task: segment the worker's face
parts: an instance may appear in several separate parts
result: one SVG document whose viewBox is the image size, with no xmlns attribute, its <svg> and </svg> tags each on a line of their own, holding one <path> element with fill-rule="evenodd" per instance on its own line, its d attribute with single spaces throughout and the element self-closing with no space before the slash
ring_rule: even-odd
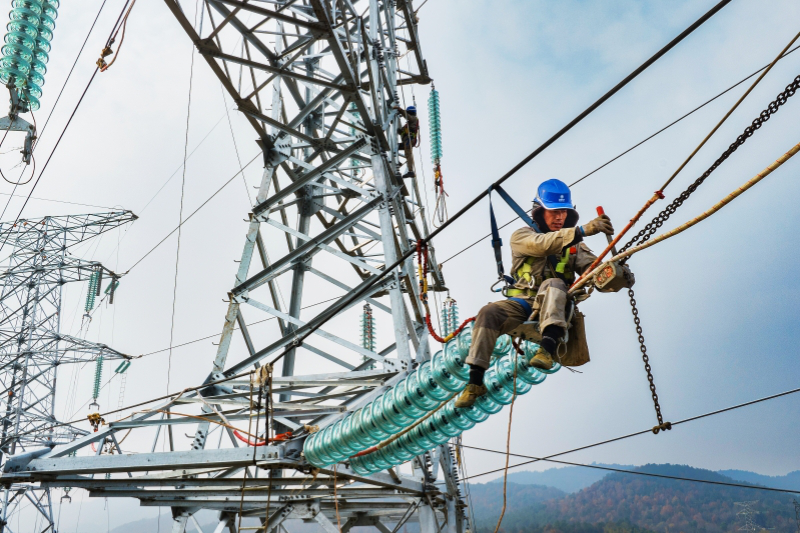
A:
<svg viewBox="0 0 800 533">
<path fill-rule="evenodd" d="M 545 223 L 551 231 L 557 231 L 563 228 L 567 215 L 567 209 L 561 209 L 551 210 L 545 209 L 543 214 Z"/>
</svg>

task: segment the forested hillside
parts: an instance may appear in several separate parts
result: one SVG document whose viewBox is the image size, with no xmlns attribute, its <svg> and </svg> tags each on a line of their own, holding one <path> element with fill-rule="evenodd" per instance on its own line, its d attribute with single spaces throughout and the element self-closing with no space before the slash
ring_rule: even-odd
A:
<svg viewBox="0 0 800 533">
<path fill-rule="evenodd" d="M 552 487 L 508 484 L 508 504 L 501 531 L 508 533 L 525 533 L 533 531 L 574 533 L 654 531 L 661 532 L 705 532 L 712 533 L 737 531 L 742 523 L 735 502 L 758 500 L 753 509 L 759 513 L 754 518 L 759 526 L 780 531 L 792 531 L 796 528 L 791 495 L 781 493 L 664 479 L 616 473 L 576 493 L 565 495 Z M 472 485 L 472 500 L 478 531 L 493 531 L 502 505 L 502 493 L 498 484 L 493 483 L 485 485 Z M 653 473 L 715 481 L 732 482 L 730 478 L 714 472 L 677 465 L 647 465 L 640 468 Z"/>
</svg>

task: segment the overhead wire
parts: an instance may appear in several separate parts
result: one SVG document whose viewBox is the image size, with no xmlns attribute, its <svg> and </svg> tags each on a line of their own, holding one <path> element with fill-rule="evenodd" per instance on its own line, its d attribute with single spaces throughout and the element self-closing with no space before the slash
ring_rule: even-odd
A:
<svg viewBox="0 0 800 533">
<path fill-rule="evenodd" d="M 160 241 L 141 257 L 130 267 L 123 273 L 126 274 L 138 265 L 162 244 L 183 225 L 189 221 L 192 217 L 204 207 L 247 168 L 260 157 L 261 153 L 257 154 L 229 179 L 189 215 L 175 228 L 171 231 Z"/>
<path fill-rule="evenodd" d="M 96 76 L 99 71 L 99 67 L 96 67 L 62 130 L 56 142 L 50 152 L 46 160 L 16 217 L 14 223 L 18 222 L 33 193 L 40 182 L 51 160 L 73 120 Z M 115 29 L 123 15 L 128 4 L 128 0 L 125 5 L 107 41 L 107 43 L 110 41 Z M 0 245 L 0 251 L 4 247 L 8 239 L 8 234 Z"/>
<path fill-rule="evenodd" d="M 717 94 L 683 115 L 630 147 L 581 177 L 574 181 L 569 186 L 570 188 L 580 183 L 597 172 L 654 138 L 668 129 L 674 126 L 711 103 L 761 72 L 771 65 L 767 64 L 754 72 L 738 81 L 721 92 Z M 439 262 L 440 266 L 473 247 L 491 236 L 491 232 L 447 258 Z M 781 60 L 799 49 L 800 49 L 800 44 L 781 56 Z M 520 218 L 517 216 L 502 225 L 499 229 L 503 229 Z"/>
<path fill-rule="evenodd" d="M 495 182 L 486 190 L 475 197 L 444 223 L 418 242 L 427 244 L 472 208 L 481 200 L 489 195 L 489 191 L 503 183 L 589 115 L 675 46 L 728 4 L 732 0 L 722 0 L 713 7 L 685 30 L 643 63 L 621 81 L 543 143 Z M 412 246 L 392 264 L 386 266 L 382 272 L 369 280 L 342 300 L 340 307 L 347 307 L 368 292 L 375 284 L 404 263 L 416 251 Z M 301 343 L 319 328 L 336 315 L 336 312 L 329 312 L 298 338 L 296 342 Z M 269 364 L 273 364 L 295 349 L 297 345 L 293 344 L 275 357 Z"/>
<path fill-rule="evenodd" d="M 742 488 L 758 490 L 800 494 L 800 490 L 785 489 L 732 482 L 716 481 L 654 473 L 643 471 L 621 469 L 593 464 L 588 464 L 552 459 L 535 457 L 533 456 L 511 453 L 510 455 L 521 458 L 544 461 L 567 466 L 571 466 L 635 475 L 666 479 L 709 484 Z M 506 452 L 479 447 L 464 445 L 465 448 L 498 454 L 506 454 Z"/>
<path fill-rule="evenodd" d="M 45 121 L 41 132 L 39 132 L 38 137 L 35 144 L 38 145 L 56 108 L 65 89 L 81 56 L 88 41 L 102 12 L 107 0 L 103 0 L 103 1 L 78 52 L 72 65 L 51 109 Z"/>
<path fill-rule="evenodd" d="M 589 267 L 576 281 L 573 286 L 586 277 L 586 272 L 593 270 L 612 249 L 616 249 L 616 246 L 627 232 L 632 228 L 646 211 L 659 200 L 664 198 L 664 191 L 707 142 L 720 128 L 774 66 L 783 56 L 800 36 L 799 31 L 770 64 L 751 85 L 706 136 L 667 180 L 639 210 L 622 229 L 609 242 L 606 248 L 600 252 Z M 632 290 L 630 290 L 631 298 L 633 298 Z"/>
<path fill-rule="evenodd" d="M 708 412 L 672 422 L 673 427 L 683 424 L 743 408 L 749 406 L 783 397 L 791 395 L 800 392 L 800 388 L 795 388 L 779 393 Z M 508 468 L 516 468 L 522 466 L 589 449 L 647 434 L 652 434 L 652 428 L 648 428 L 643 430 L 604 440 L 546 456 L 513 465 Z M 504 469 L 500 468 L 473 475 L 467 479 L 471 479 L 503 471 Z"/>
<path fill-rule="evenodd" d="M 192 43 L 188 93 L 185 131 L 183 164 L 180 193 L 179 214 L 179 223 L 177 229 L 177 239 L 173 285 L 172 298 L 172 302 L 169 345 L 172 346 L 174 337 L 175 322 L 179 268 L 185 194 L 186 174 L 188 154 L 188 144 L 190 127 L 192 96 L 194 67 L 195 61 L 195 47 Z M 169 391 L 172 360 L 172 350 L 170 347 L 167 365 L 167 371 L 166 390 Z M 195 26 L 197 23 L 197 11 L 201 11 L 200 20 L 200 26 L 202 32 L 202 15 L 205 13 L 199 0 L 197 0 L 195 8 Z"/>
</svg>

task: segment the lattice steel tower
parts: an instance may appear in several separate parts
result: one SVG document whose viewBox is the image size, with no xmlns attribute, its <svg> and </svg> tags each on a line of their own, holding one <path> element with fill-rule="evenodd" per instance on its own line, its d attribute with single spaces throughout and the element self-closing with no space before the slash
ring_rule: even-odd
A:
<svg viewBox="0 0 800 533">
<path fill-rule="evenodd" d="M 267 1 L 203 0 L 202 11 L 191 20 L 175 0 L 164 1 L 253 129 L 263 153 L 264 169 L 247 223 L 241 258 L 231 290 L 222 334 L 215 353 L 198 353 L 194 359 L 214 359 L 206 383 L 268 366 L 279 353 L 286 352 L 271 371 L 195 389 L 33 459 L 5 465 L 2 480 L 44 480 L 49 487 L 84 487 L 97 497 L 138 497 L 145 506 L 171 506 L 175 533 L 182 533 L 196 510 L 219 510 L 218 532 L 258 523 L 259 531 L 285 531 L 291 520 L 314 521 L 330 533 L 367 525 L 384 532 L 417 518 L 424 533 L 464 531 L 465 521 L 451 446 L 447 443 L 414 458 L 405 472 L 392 468 L 365 477 L 342 464 L 317 470 L 301 454 L 304 436 L 341 419 L 400 382 L 414 366 L 431 357 L 412 257 L 390 272 L 361 298 L 344 298 L 369 285 L 428 232 L 420 172 L 412 173 L 397 135 L 403 121 L 393 106 L 405 104 L 401 86 L 431 82 L 418 37 L 417 18 L 410 0 L 273 0 Z M 154 431 L 152 453 L 120 454 L 84 455 L 84 448 L 94 442 L 113 442 L 118 431 Z M 369 302 L 378 334 L 374 350 L 363 343 L 359 312 Z M 181 441 L 171 430 L 177 424 L 197 424 L 192 441 Z M 431 249 L 432 290 L 446 289 Z M 171 451 L 154 453 L 160 437 Z M 332 295 L 339 296 L 331 305 L 315 306 Z M 314 335 L 300 344 L 297 340 L 310 331 Z M 256 328 L 248 324 L 276 319 Z M 265 430 L 266 416 L 275 423 Z"/>
<path fill-rule="evenodd" d="M 2 289 L 0 297 L 0 408 L 2 415 L 0 434 L 0 451 L 7 457 L 71 442 L 89 432 L 56 419 L 55 406 L 58 369 L 60 365 L 92 362 L 101 355 L 109 359 L 121 359 L 124 355 L 106 346 L 61 333 L 62 288 L 67 282 L 97 280 L 103 273 L 114 287 L 118 276 L 98 262 L 79 259 L 70 254 L 71 247 L 135 219 L 129 211 L 111 213 L 41 218 L 0 224 L 0 241 L 13 249 L 6 267 L 0 274 Z M 52 525 L 52 509 L 48 490 L 26 490 L 25 486 L 13 485 L 5 490 L 1 530 L 18 504 L 25 500 L 33 504 Z"/>
</svg>

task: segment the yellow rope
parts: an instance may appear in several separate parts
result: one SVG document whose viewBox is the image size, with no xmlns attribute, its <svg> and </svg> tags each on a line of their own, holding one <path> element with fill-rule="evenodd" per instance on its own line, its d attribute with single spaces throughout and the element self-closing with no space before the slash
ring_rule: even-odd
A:
<svg viewBox="0 0 800 533">
<path fill-rule="evenodd" d="M 729 203 L 766 177 L 800 151 L 800 142 L 754 177 L 722 199 L 711 208 L 693 219 L 649 241 L 634 247 L 611 258 L 608 262 L 615 262 L 626 258 L 638 252 L 674 236 L 699 223 L 719 211 Z M 589 273 L 578 283 L 570 289 L 570 295 L 591 280 L 596 273 L 605 266 L 601 264 Z"/>
</svg>

